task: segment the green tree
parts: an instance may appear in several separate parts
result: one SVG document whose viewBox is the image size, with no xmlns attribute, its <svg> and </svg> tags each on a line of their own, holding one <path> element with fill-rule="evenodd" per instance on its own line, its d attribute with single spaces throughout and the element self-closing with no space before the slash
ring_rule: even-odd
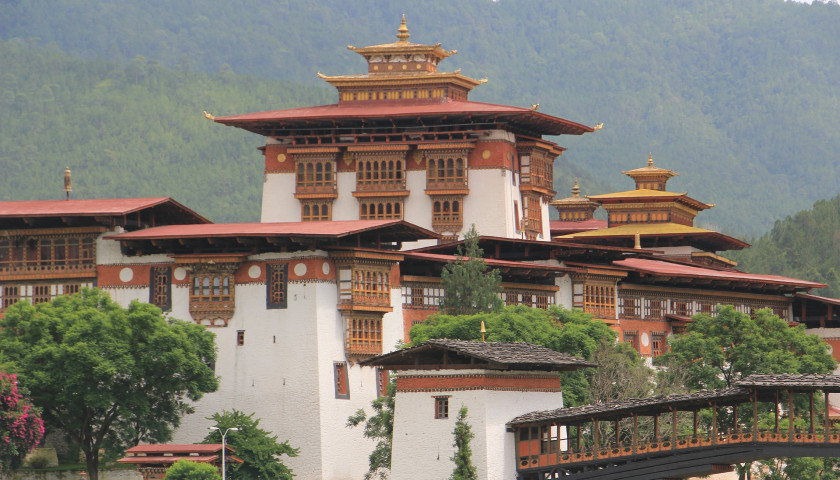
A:
<svg viewBox="0 0 840 480">
<path fill-rule="evenodd" d="M 754 318 L 737 311 L 731 306 L 720 306 L 715 317 L 707 314 L 701 314 L 694 316 L 685 334 L 674 337 L 670 343 L 670 351 L 655 360 L 655 364 L 680 369 L 684 372 L 685 385 L 689 390 L 715 389 L 733 386 L 735 382 L 749 375 L 762 373 L 825 374 L 833 372 L 837 364 L 828 352 L 826 344 L 816 335 L 806 334 L 803 326 L 791 327 L 768 309 L 757 311 Z M 796 478 L 802 480 L 828 478 L 815 460 L 794 458 L 783 461 L 768 461 L 759 469 L 764 479 Z M 736 466 L 741 478 L 747 478 L 751 469 L 750 464 Z M 823 472 L 810 477 L 815 470 Z"/>
<path fill-rule="evenodd" d="M 30 400 L 22 394 L 18 388 L 16 375 L 0 372 L 0 473 L 16 470 L 21 464 L 22 460 L 27 453 L 37 446 L 44 434 L 43 422 L 38 411 L 34 408 Z"/>
<path fill-rule="evenodd" d="M 437 314 L 429 317 L 426 322 L 414 326 L 409 333 L 412 344 L 417 344 L 432 338 L 444 338 L 470 340 L 481 340 L 480 325 L 484 320 L 486 331 L 485 339 L 489 341 L 508 342 L 526 342 L 545 346 L 556 351 L 578 356 L 590 360 L 602 341 L 614 342 L 617 334 L 601 321 L 593 320 L 591 316 L 579 310 L 568 310 L 553 306 L 546 310 L 531 308 L 519 305 L 505 307 L 497 312 L 472 315 L 451 315 Z M 589 384 L 585 372 L 578 370 L 561 374 L 563 384 L 564 402 L 567 406 L 583 405 L 589 401 Z"/>
<path fill-rule="evenodd" d="M 382 480 L 387 479 L 390 470 L 393 434 L 394 408 L 395 404 L 394 400 L 396 384 L 392 378 L 388 385 L 387 395 L 376 399 L 371 404 L 374 412 L 369 418 L 363 408 L 347 419 L 347 427 L 356 427 L 364 422 L 364 436 L 376 441 L 375 448 L 369 456 L 369 469 L 365 476 L 366 480 L 377 478 Z"/>
<path fill-rule="evenodd" d="M 471 429 L 471 425 L 466 421 L 468 414 L 468 410 L 465 406 L 461 406 L 455 425 L 453 433 L 454 437 L 454 441 L 453 445 L 456 449 L 451 459 L 455 464 L 455 468 L 449 480 L 478 480 L 476 468 L 472 462 L 472 453 L 470 443 L 475 436 Z"/>
<path fill-rule="evenodd" d="M 190 322 L 167 320 L 156 306 L 134 302 L 126 309 L 119 306 L 102 290 L 85 288 L 79 294 L 58 297 L 51 302 L 33 306 L 24 300 L 9 308 L 0 323 L 0 349 L 9 369 L 18 373 L 20 383 L 30 391 L 33 403 L 42 409 L 47 426 L 61 428 L 83 451 L 91 480 L 97 480 L 101 449 L 110 457 L 141 441 L 160 443 L 169 440 L 182 415 L 190 411 L 190 402 L 217 388 L 217 379 L 208 364 L 216 360 L 214 335 L 203 327 Z"/>
<path fill-rule="evenodd" d="M 164 477 L 167 480 L 219 480 L 221 478 L 216 467 L 207 463 L 199 463 L 183 459 L 176 462 L 168 468 Z"/>
<path fill-rule="evenodd" d="M 237 431 L 230 430 L 226 437 L 226 444 L 231 446 L 235 451 L 236 457 L 244 461 L 230 466 L 231 473 L 228 477 L 238 480 L 273 479 L 290 480 L 295 476 L 291 470 L 283 464 L 281 456 L 286 455 L 290 457 L 297 456 L 299 450 L 289 445 L 289 441 L 279 442 L 277 436 L 271 436 L 271 432 L 259 428 L 260 419 L 253 419 L 254 414 L 247 415 L 235 409 L 231 411 L 223 411 L 208 418 L 214 422 L 216 427 L 204 438 L 203 443 L 222 443 L 221 433 L 232 427 L 237 427 Z"/>
<path fill-rule="evenodd" d="M 479 235 L 473 224 L 471 228 L 465 235 L 463 249 L 460 245 L 457 250 L 457 260 L 446 265 L 441 272 L 441 285 L 444 291 L 444 296 L 441 301 L 440 306 L 442 312 L 452 315 L 465 315 L 497 311 L 502 307 L 503 303 L 499 295 L 501 291 L 501 275 L 496 269 L 489 269 L 482 257 L 483 251 L 479 246 Z"/>
</svg>

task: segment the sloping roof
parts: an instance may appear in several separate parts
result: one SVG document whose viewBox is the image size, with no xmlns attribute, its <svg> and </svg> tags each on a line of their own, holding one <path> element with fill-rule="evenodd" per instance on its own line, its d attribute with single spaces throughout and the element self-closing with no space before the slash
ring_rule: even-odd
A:
<svg viewBox="0 0 840 480">
<path fill-rule="evenodd" d="M 165 453 L 179 454 L 196 453 L 203 453 L 207 454 L 221 452 L 222 448 L 222 444 L 148 444 L 146 445 L 137 445 L 126 450 L 126 453 L 134 454 Z M 234 449 L 228 445 L 225 445 L 227 451 L 234 451 Z"/>
<path fill-rule="evenodd" d="M 103 216 L 126 215 L 157 206 L 163 206 L 187 212 L 205 223 L 210 223 L 208 220 L 172 199 L 168 197 L 154 197 L 150 198 L 96 199 L 46 200 L 24 201 L 0 201 L 0 217 L 45 217 L 78 216 Z"/>
<path fill-rule="evenodd" d="M 456 365 L 501 370 L 532 370 L 553 371 L 572 370 L 585 367 L 598 367 L 596 364 L 574 356 L 552 350 L 542 346 L 518 342 L 484 342 L 448 339 L 432 339 L 416 346 L 382 355 L 360 362 L 364 365 L 381 366 L 393 370 L 436 367 L 434 368 L 448 368 Z M 449 364 L 440 361 L 437 355 L 446 352 L 457 354 L 445 357 Z M 458 364 L 458 357 L 468 362 Z"/>
<path fill-rule="evenodd" d="M 821 288 L 826 286 L 825 284 L 798 279 L 771 275 L 752 274 L 734 270 L 718 270 L 665 261 L 640 258 L 627 258 L 613 263 L 618 266 L 630 269 L 640 273 L 659 276 L 686 277 L 737 281 L 778 285 L 805 288 Z"/>
<path fill-rule="evenodd" d="M 683 239 L 705 250 L 733 250 L 747 248 L 749 244 L 738 239 L 710 230 L 669 222 L 663 223 L 628 224 L 596 230 L 581 231 L 556 237 L 555 240 L 568 239 L 581 242 L 598 242 L 607 241 L 632 245 L 635 234 L 639 234 L 643 242 L 647 238 L 655 237 L 659 239 L 676 238 Z M 644 247 L 654 249 L 656 246 Z"/>
<path fill-rule="evenodd" d="M 487 258 L 483 258 L 484 263 L 491 268 L 503 268 L 533 270 L 537 270 L 549 272 L 562 272 L 573 271 L 574 269 L 557 265 L 550 265 L 519 261 L 506 261 Z M 404 253 L 405 259 L 410 259 L 423 260 L 441 263 L 446 263 L 453 262 L 466 258 L 455 255 L 436 254 L 432 253 L 414 252 L 409 251 Z"/>
<path fill-rule="evenodd" d="M 609 223 L 605 220 L 597 219 L 588 219 L 590 220 L 576 221 L 572 221 L 550 220 L 550 232 L 552 236 L 566 235 L 580 232 L 606 229 Z"/>
<path fill-rule="evenodd" d="M 302 236 L 311 237 L 341 237 L 386 228 L 399 229 L 406 235 L 413 233 L 406 241 L 421 238 L 439 238 L 438 234 L 401 220 L 348 220 L 344 221 L 257 223 L 233 223 L 198 225 L 173 225 L 152 228 L 105 237 L 116 240 L 154 240 L 178 238 L 242 237 Z"/>
<path fill-rule="evenodd" d="M 439 102 L 400 101 L 374 103 L 332 104 L 218 117 L 213 120 L 218 123 L 241 128 L 264 135 L 280 124 L 306 123 L 310 127 L 320 121 L 324 121 L 324 126 L 334 127 L 334 121 L 346 121 L 361 125 L 365 119 L 383 119 L 404 118 L 410 120 L 440 116 L 461 117 L 485 116 L 527 126 L 547 135 L 573 134 L 578 135 L 594 131 L 590 127 L 557 117 L 552 116 L 527 108 L 469 101 L 460 101 L 445 99 Z"/>
<path fill-rule="evenodd" d="M 840 392 L 840 376 L 831 374 L 819 375 L 821 374 L 804 374 L 800 375 L 790 374 L 753 374 L 742 380 L 735 382 L 735 386 L 747 388 L 784 388 L 810 390 L 818 389 L 830 392 Z"/>
<path fill-rule="evenodd" d="M 820 296 L 811 294 L 802 293 L 798 293 L 794 295 L 798 299 L 800 299 L 828 305 L 836 305 L 840 306 L 840 299 L 833 298 Z"/>
</svg>

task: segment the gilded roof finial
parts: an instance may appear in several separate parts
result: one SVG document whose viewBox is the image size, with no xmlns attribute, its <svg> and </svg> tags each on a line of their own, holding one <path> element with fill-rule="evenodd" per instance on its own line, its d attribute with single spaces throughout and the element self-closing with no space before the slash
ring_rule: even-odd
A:
<svg viewBox="0 0 840 480">
<path fill-rule="evenodd" d="M 652 153 L 652 151 L 649 155 L 648 164 L 648 166 L 653 166 Z"/>
<path fill-rule="evenodd" d="M 580 189 L 578 184 L 578 180 L 579 179 L 575 178 L 573 187 L 571 191 L 573 195 L 573 197 L 579 197 Z"/>
<path fill-rule="evenodd" d="M 396 35 L 400 42 L 407 42 L 410 35 L 408 29 L 406 25 L 405 14 L 402 14 L 401 24 L 398 30 L 398 34 Z"/>
<path fill-rule="evenodd" d="M 69 200 L 70 194 L 72 192 L 71 171 L 68 165 L 65 170 L 64 175 L 64 191 L 66 195 L 66 200 Z"/>
</svg>

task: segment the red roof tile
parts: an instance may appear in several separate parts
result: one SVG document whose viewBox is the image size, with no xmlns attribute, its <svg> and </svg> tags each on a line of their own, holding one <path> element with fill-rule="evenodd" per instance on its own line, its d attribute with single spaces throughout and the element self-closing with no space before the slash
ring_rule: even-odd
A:
<svg viewBox="0 0 840 480">
<path fill-rule="evenodd" d="M 798 279 L 771 275 L 751 274 L 733 270 L 716 270 L 676 263 L 638 258 L 629 258 L 623 260 L 612 262 L 616 265 L 628 268 L 641 273 L 671 276 L 737 280 L 755 283 L 762 283 L 786 285 L 797 287 L 820 288 L 827 286 L 825 284 Z"/>
<path fill-rule="evenodd" d="M 0 217 L 47 217 L 70 216 L 102 216 L 125 215 L 156 206 L 168 204 L 175 208 L 184 210 L 202 221 L 210 222 L 179 203 L 168 197 L 154 197 L 150 198 L 96 199 L 46 200 L 22 201 L 0 201 Z"/>
<path fill-rule="evenodd" d="M 348 119 L 394 118 L 405 117 L 454 115 L 462 116 L 479 115 L 504 115 L 513 117 L 524 123 L 542 126 L 543 133 L 552 135 L 565 134 L 581 134 L 594 131 L 590 127 L 526 108 L 468 101 L 447 100 L 439 102 L 400 102 L 337 104 L 316 106 L 216 117 L 214 121 L 227 125 L 240 127 L 257 122 L 262 123 L 279 123 L 301 121 Z"/>
<path fill-rule="evenodd" d="M 607 228 L 608 224 L 607 220 L 593 219 L 578 221 L 572 221 L 550 220 L 550 231 L 552 236 L 557 235 L 562 235 L 584 231 L 597 230 Z"/>
<path fill-rule="evenodd" d="M 176 454 L 199 453 L 216 453 L 222 451 L 222 444 L 149 444 L 145 445 L 137 445 L 126 450 L 126 453 L 138 454 L 139 453 L 171 453 Z M 227 451 L 233 451 L 232 447 L 226 445 Z"/>
<path fill-rule="evenodd" d="M 484 261 L 489 267 L 501 267 L 521 269 L 541 270 L 550 271 L 573 271 L 574 269 L 558 265 L 550 265 L 533 263 L 518 261 L 507 261 L 485 258 Z M 405 252 L 404 254 L 406 259 L 410 259 L 423 260 L 441 263 L 453 262 L 464 257 L 460 257 L 453 255 L 449 255 L 428 253 L 416 252 Z"/>
<path fill-rule="evenodd" d="M 416 231 L 420 235 L 428 235 L 421 238 L 438 238 L 437 234 L 402 220 L 348 220 L 345 221 L 262 223 L 236 223 L 181 225 L 173 225 L 150 228 L 121 234 L 111 235 L 105 238 L 117 240 L 149 240 L 173 238 L 230 237 L 303 236 L 314 237 L 340 237 L 391 226 L 402 226 Z"/>
</svg>

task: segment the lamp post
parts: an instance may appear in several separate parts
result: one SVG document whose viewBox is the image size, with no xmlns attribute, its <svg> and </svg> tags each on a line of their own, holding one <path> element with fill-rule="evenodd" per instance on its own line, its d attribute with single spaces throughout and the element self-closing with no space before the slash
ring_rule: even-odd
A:
<svg viewBox="0 0 840 480">
<path fill-rule="evenodd" d="M 209 427 L 210 430 L 218 430 L 222 435 L 222 480 L 226 480 L 226 465 L 225 461 L 226 447 L 226 436 L 229 431 L 236 431 L 240 430 L 236 427 L 227 428 L 222 434 L 222 430 L 218 427 Z"/>
</svg>

